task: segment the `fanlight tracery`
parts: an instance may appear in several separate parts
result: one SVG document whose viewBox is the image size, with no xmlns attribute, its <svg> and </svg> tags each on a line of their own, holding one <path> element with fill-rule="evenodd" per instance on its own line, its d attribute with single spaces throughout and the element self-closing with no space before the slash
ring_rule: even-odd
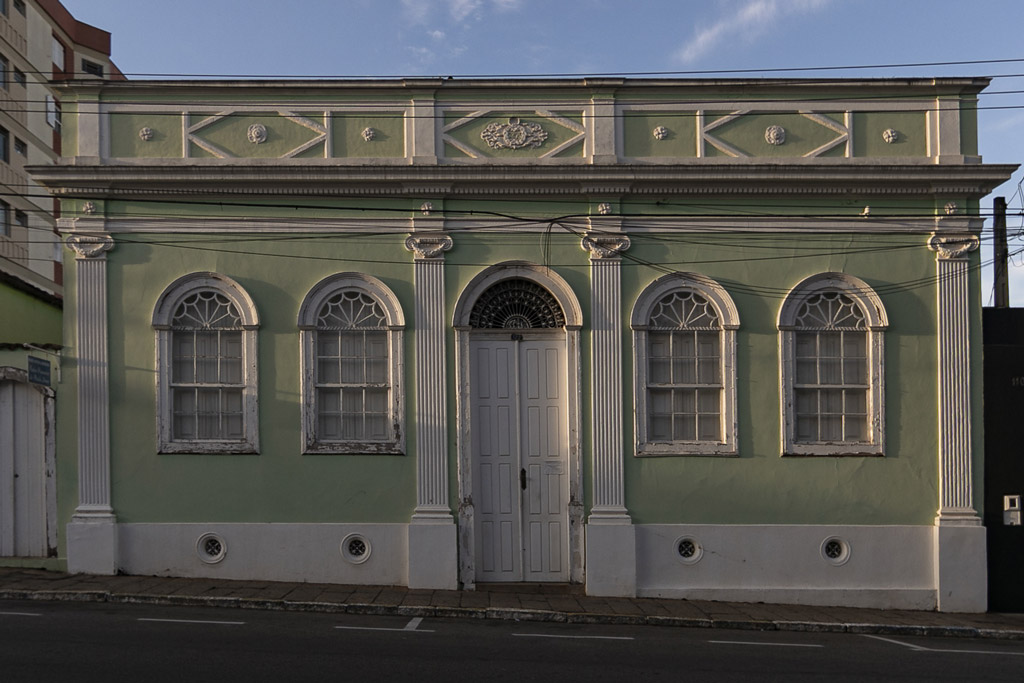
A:
<svg viewBox="0 0 1024 683">
<path fill-rule="evenodd" d="M 171 327 L 178 329 L 236 329 L 241 327 L 241 318 L 237 310 L 227 297 L 217 292 L 210 290 L 203 290 L 187 297 L 178 307 L 171 321 Z"/>
<path fill-rule="evenodd" d="M 470 327 L 481 329 L 528 329 L 564 327 L 566 323 L 564 313 L 555 297 L 545 288 L 527 279 L 516 278 L 501 281 L 488 288 L 478 299 L 470 314 Z"/>
<path fill-rule="evenodd" d="M 865 329 L 866 325 L 864 313 L 856 303 L 844 294 L 832 291 L 815 294 L 801 305 L 796 316 L 796 326 L 802 329 Z"/>
</svg>

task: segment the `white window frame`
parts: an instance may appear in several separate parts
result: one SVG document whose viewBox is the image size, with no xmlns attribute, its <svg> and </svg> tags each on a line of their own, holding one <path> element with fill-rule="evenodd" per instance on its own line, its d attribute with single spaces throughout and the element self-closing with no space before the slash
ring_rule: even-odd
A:
<svg viewBox="0 0 1024 683">
<path fill-rule="evenodd" d="M 321 281 L 310 290 L 301 305 L 297 323 L 300 331 L 302 403 L 302 446 L 304 454 L 363 454 L 402 455 L 405 451 L 403 333 L 405 322 L 400 303 L 390 288 L 377 278 L 361 273 L 345 272 L 332 275 Z M 385 440 L 322 441 L 317 433 L 316 376 L 317 361 L 316 350 L 317 318 L 326 300 L 343 291 L 357 291 L 370 297 L 379 304 L 385 315 L 387 332 L 389 400 L 389 423 L 392 427 L 391 438 Z"/>
<path fill-rule="evenodd" d="M 884 456 L 885 391 L 884 386 L 884 332 L 888 325 L 887 315 L 881 299 L 865 281 L 846 273 L 826 272 L 808 277 L 792 288 L 781 306 L 778 319 L 780 366 L 780 393 L 782 436 L 782 455 L 817 456 Z M 802 304 L 816 295 L 827 292 L 841 293 L 853 301 L 864 315 L 869 387 L 867 393 L 867 439 L 863 441 L 802 442 L 796 441 L 795 360 L 795 335 L 799 330 L 796 319 Z"/>
<path fill-rule="evenodd" d="M 227 276 L 212 272 L 195 272 L 177 279 L 166 288 L 159 298 L 154 310 L 152 324 L 156 334 L 156 384 L 158 452 L 164 454 L 182 453 L 205 454 L 257 454 L 259 449 L 257 378 L 257 333 L 259 325 L 257 310 L 251 298 L 239 284 Z M 202 290 L 212 290 L 224 296 L 234 305 L 242 320 L 243 438 L 235 440 L 221 439 L 202 439 L 186 440 L 173 438 L 173 401 L 171 385 L 172 361 L 172 337 L 171 322 L 180 303 L 189 296 Z"/>
<path fill-rule="evenodd" d="M 724 288 L 709 277 L 695 273 L 677 273 L 664 276 L 651 283 L 639 296 L 634 306 L 632 314 L 634 369 L 634 428 L 636 456 L 709 456 L 714 455 L 733 456 L 738 454 L 738 426 L 736 402 L 736 331 L 740 325 L 738 312 L 732 299 Z M 691 291 L 706 299 L 714 309 L 721 324 L 720 339 L 721 406 L 720 410 L 722 439 L 718 441 L 679 441 L 657 442 L 648 438 L 648 409 L 647 402 L 649 367 L 648 326 L 653 307 L 666 296 L 676 291 Z"/>
</svg>

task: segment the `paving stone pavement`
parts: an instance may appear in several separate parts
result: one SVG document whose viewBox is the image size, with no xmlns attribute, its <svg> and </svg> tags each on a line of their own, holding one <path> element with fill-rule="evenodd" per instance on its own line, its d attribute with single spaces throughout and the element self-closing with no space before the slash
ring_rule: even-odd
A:
<svg viewBox="0 0 1024 683">
<path fill-rule="evenodd" d="M 953 614 L 923 611 L 889 610 L 643 598 L 604 598 L 585 595 L 582 586 L 523 584 L 481 585 L 470 591 L 423 590 L 392 586 L 365 586 L 259 581 L 132 576 L 75 575 L 38 569 L 0 567 L 0 600 L 50 600 L 183 605 L 410 616 L 482 618 L 579 623 L 640 624 L 693 627 L 1000 638 L 1024 640 L 1024 614 L 985 613 L 977 614 Z"/>
</svg>

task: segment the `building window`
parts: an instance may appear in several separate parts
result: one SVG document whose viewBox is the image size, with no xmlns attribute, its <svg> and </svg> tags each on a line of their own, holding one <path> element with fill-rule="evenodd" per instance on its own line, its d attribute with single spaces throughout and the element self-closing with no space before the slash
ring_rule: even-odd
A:
<svg viewBox="0 0 1024 683">
<path fill-rule="evenodd" d="M 48 125 L 58 132 L 61 130 L 62 114 L 60 103 L 51 95 L 47 94 L 45 97 L 45 106 L 46 120 Z"/>
<path fill-rule="evenodd" d="M 888 324 L 882 302 L 867 283 L 843 273 L 826 273 L 806 279 L 790 292 L 781 309 L 779 320 L 782 388 L 783 453 L 795 455 L 882 455 L 884 440 L 884 331 Z"/>
<path fill-rule="evenodd" d="M 52 59 L 53 65 L 57 67 L 59 70 L 63 71 L 65 67 L 65 58 L 66 50 L 64 45 L 55 37 L 52 40 Z"/>
<path fill-rule="evenodd" d="M 27 87 L 27 81 L 25 73 L 18 69 L 14 67 L 13 72 L 13 81 L 23 87 Z"/>
<path fill-rule="evenodd" d="M 258 319 L 253 302 L 236 282 L 220 274 L 205 272 L 187 275 L 172 283 L 158 300 L 153 319 L 157 345 L 157 425 L 160 453 L 258 453 L 256 346 Z"/>
<path fill-rule="evenodd" d="M 0 201 L 0 236 L 7 237 L 11 237 L 11 231 L 10 216 L 11 210 L 9 204 L 1 200 Z"/>
<path fill-rule="evenodd" d="M 16 153 L 23 157 L 27 157 L 28 152 L 27 145 L 24 141 L 16 137 L 15 136 L 13 146 Z"/>
<path fill-rule="evenodd" d="M 7 0 L 0 0 L 0 14 L 2 14 L 6 16 L 8 13 Z"/>
<path fill-rule="evenodd" d="M 8 163 L 10 162 L 10 135 L 6 128 L 0 127 L 0 161 Z"/>
<path fill-rule="evenodd" d="M 7 90 L 9 86 L 9 62 L 6 57 L 0 54 L 0 87 Z"/>
<path fill-rule="evenodd" d="M 14 214 L 14 222 L 19 226 L 27 230 L 29 227 L 28 215 L 25 211 L 16 210 Z"/>
<path fill-rule="evenodd" d="M 104 69 L 103 65 L 86 59 L 82 59 L 81 64 L 82 73 L 97 76 L 101 78 L 104 76 Z"/>
<path fill-rule="evenodd" d="M 387 286 L 375 278 L 357 273 L 340 273 L 322 280 L 307 295 L 300 309 L 298 322 L 302 352 L 303 442 L 305 453 L 402 454 L 404 450 L 402 367 L 402 335 L 404 319 L 398 300 Z"/>
<path fill-rule="evenodd" d="M 634 338 L 634 384 L 636 455 L 733 455 L 737 453 L 735 335 L 739 325 L 738 313 L 728 293 L 710 278 L 696 274 L 673 274 L 657 279 L 640 295 L 634 308 L 631 322 Z"/>
<path fill-rule="evenodd" d="M 16 10 L 22 15 L 26 15 L 26 5 L 24 0 L 13 0 L 13 5 Z"/>
</svg>

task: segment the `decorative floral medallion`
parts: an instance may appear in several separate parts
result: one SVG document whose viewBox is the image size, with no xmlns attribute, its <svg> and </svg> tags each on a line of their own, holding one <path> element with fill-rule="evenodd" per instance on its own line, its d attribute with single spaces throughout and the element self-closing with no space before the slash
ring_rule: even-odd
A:
<svg viewBox="0 0 1024 683">
<path fill-rule="evenodd" d="M 955 215 L 959 212 L 959 205 L 955 202 L 951 201 L 944 204 L 944 210 L 945 214 L 950 216 Z"/>
<path fill-rule="evenodd" d="M 154 132 L 152 128 L 148 127 L 144 127 L 139 130 L 138 134 L 141 140 L 149 142 L 148 141 L 152 140 L 154 136 Z"/>
<path fill-rule="evenodd" d="M 377 133 L 375 129 L 371 127 L 367 127 L 362 130 L 361 134 L 364 140 L 368 142 L 373 141 L 375 138 Z"/>
<path fill-rule="evenodd" d="M 607 202 L 603 202 L 598 205 L 597 210 L 600 215 L 608 215 L 612 213 L 613 208 L 611 204 Z"/>
<path fill-rule="evenodd" d="M 427 202 L 423 202 L 420 208 L 421 212 L 425 216 L 430 216 L 434 208 L 433 204 L 428 201 Z"/>
<path fill-rule="evenodd" d="M 254 144 L 260 144 L 266 141 L 268 137 L 268 132 L 266 127 L 263 124 L 257 123 L 249 126 L 247 132 L 247 137 L 250 142 Z"/>
<path fill-rule="evenodd" d="M 892 128 L 888 128 L 882 132 L 882 137 L 885 142 L 889 144 L 893 144 L 899 140 L 899 132 Z"/>
<path fill-rule="evenodd" d="M 97 209 L 95 203 L 91 201 L 88 201 L 83 204 L 83 212 L 90 215 L 95 214 Z"/>
<path fill-rule="evenodd" d="M 667 138 L 670 133 L 669 129 L 664 126 L 658 126 L 653 129 L 652 134 L 655 139 L 659 140 L 663 140 Z"/>
<path fill-rule="evenodd" d="M 765 141 L 769 144 L 778 146 L 784 144 L 786 140 L 786 131 L 782 126 L 776 125 L 772 125 L 767 128 L 765 132 Z"/>
<path fill-rule="evenodd" d="M 519 118 L 513 117 L 508 119 L 508 124 L 501 124 L 494 122 L 487 125 L 481 133 L 481 137 L 492 149 L 507 149 L 538 148 L 546 141 L 548 134 L 539 124 L 530 122 L 521 122 Z"/>
</svg>

